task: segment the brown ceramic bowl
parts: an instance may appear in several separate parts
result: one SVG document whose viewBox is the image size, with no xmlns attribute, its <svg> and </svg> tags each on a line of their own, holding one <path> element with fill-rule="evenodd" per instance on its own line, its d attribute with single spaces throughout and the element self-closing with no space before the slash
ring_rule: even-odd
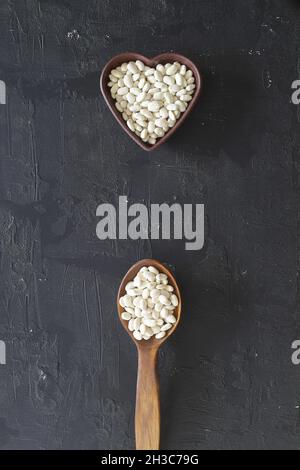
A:
<svg viewBox="0 0 300 470">
<path fill-rule="evenodd" d="M 198 69 L 194 63 L 184 56 L 174 53 L 163 53 L 153 58 L 149 58 L 137 53 L 124 53 L 115 56 L 107 63 L 102 72 L 100 82 L 101 91 L 108 106 L 114 116 L 126 133 L 141 147 L 147 151 L 151 151 L 157 148 L 169 139 L 184 122 L 194 107 L 200 95 L 202 84 L 201 76 Z M 153 145 L 145 143 L 134 133 L 129 129 L 121 114 L 115 107 L 115 101 L 111 96 L 110 89 L 108 86 L 110 71 L 122 64 L 121 63 L 139 60 L 149 66 L 154 67 L 160 63 L 164 64 L 171 63 L 176 61 L 187 66 L 188 69 L 192 70 L 195 80 L 196 86 L 192 101 L 189 104 L 187 109 L 178 120 L 173 128 L 172 128 L 161 138 Z"/>
</svg>

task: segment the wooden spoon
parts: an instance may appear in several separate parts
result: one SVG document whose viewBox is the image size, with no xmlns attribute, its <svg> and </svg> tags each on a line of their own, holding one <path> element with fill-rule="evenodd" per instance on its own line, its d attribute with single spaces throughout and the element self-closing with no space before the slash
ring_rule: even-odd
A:
<svg viewBox="0 0 300 470">
<path fill-rule="evenodd" d="M 182 302 L 179 288 L 175 279 L 169 270 L 158 261 L 150 259 L 145 259 L 132 266 L 125 276 L 119 289 L 117 302 L 118 306 L 118 312 L 121 323 L 136 345 L 138 352 L 138 370 L 136 400 L 135 426 L 136 444 L 136 450 L 158 450 L 160 441 L 160 415 L 159 392 L 159 385 L 156 370 L 157 355 L 160 347 L 170 336 L 176 329 L 180 319 Z M 159 340 L 154 337 L 147 341 L 145 340 L 137 341 L 128 328 L 128 322 L 122 319 L 121 314 L 124 310 L 119 303 L 120 298 L 126 294 L 125 288 L 128 283 L 133 280 L 142 267 L 155 266 L 160 272 L 168 275 L 169 283 L 174 289 L 174 293 L 178 296 L 179 304 L 174 313 L 177 321 L 173 328 L 167 331 L 166 336 Z"/>
</svg>

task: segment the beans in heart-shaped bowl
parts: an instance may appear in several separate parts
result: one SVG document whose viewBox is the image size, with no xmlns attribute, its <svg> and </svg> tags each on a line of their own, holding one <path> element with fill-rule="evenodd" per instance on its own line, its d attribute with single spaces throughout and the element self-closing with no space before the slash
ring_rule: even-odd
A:
<svg viewBox="0 0 300 470">
<path fill-rule="evenodd" d="M 195 105 L 200 95 L 202 84 L 201 76 L 195 64 L 184 56 L 174 53 L 163 53 L 151 59 L 136 53 L 125 53 L 116 56 L 110 60 L 104 68 L 101 77 L 100 84 L 102 93 L 109 108 L 121 126 L 134 141 L 147 152 L 156 149 L 170 138 L 183 123 Z"/>
</svg>

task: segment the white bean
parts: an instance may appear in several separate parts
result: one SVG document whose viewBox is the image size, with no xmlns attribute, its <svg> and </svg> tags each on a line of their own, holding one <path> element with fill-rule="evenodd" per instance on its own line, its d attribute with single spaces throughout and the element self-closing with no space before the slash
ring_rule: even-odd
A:
<svg viewBox="0 0 300 470">
<path fill-rule="evenodd" d="M 151 298 L 153 298 L 154 299 L 159 297 L 160 293 L 158 289 L 155 288 L 151 290 L 150 293 Z"/>
<path fill-rule="evenodd" d="M 150 85 L 151 84 L 147 82 L 144 86 L 142 90 L 143 92 L 147 93 L 151 87 Z"/>
<path fill-rule="evenodd" d="M 136 99 L 137 103 L 141 103 L 145 100 L 146 96 L 147 95 L 143 92 L 139 94 Z"/>
<path fill-rule="evenodd" d="M 170 104 L 165 108 L 169 111 L 176 111 L 177 107 L 176 104 Z"/>
<path fill-rule="evenodd" d="M 137 307 L 135 307 L 135 316 L 139 318 L 142 316 L 142 312 L 141 309 L 140 309 Z"/>
<path fill-rule="evenodd" d="M 168 116 L 169 114 L 169 119 L 172 121 L 176 122 L 176 117 L 173 111 L 169 111 L 169 112 Z"/>
<path fill-rule="evenodd" d="M 145 324 L 144 323 L 140 325 L 140 331 L 142 335 L 145 335 L 146 331 L 147 328 Z"/>
<path fill-rule="evenodd" d="M 119 86 L 118 88 L 118 84 L 114 84 L 111 88 L 111 93 L 112 95 L 117 93 Z"/>
<path fill-rule="evenodd" d="M 122 78 L 123 75 L 122 72 L 119 71 L 115 69 L 116 70 L 112 70 L 111 72 L 111 76 L 112 75 L 117 78 Z"/>
<path fill-rule="evenodd" d="M 174 79 L 172 77 L 166 76 L 163 78 L 163 82 L 168 85 L 170 86 L 174 84 Z"/>
<path fill-rule="evenodd" d="M 148 133 L 146 129 L 143 129 L 142 133 L 141 131 L 141 137 L 143 140 L 147 139 L 148 135 Z"/>
<path fill-rule="evenodd" d="M 166 332 L 165 331 L 161 331 L 161 332 L 155 335 L 156 340 L 157 339 L 161 339 L 166 336 Z"/>
<path fill-rule="evenodd" d="M 129 296 L 134 297 L 136 296 L 136 292 L 135 289 L 128 289 L 127 293 L 128 293 Z"/>
<path fill-rule="evenodd" d="M 179 73 L 178 72 L 175 76 L 175 80 L 177 85 L 182 86 L 183 84 L 183 80 L 184 80 L 182 75 Z"/>
<path fill-rule="evenodd" d="M 148 125 L 148 130 L 149 134 L 152 134 L 154 132 L 155 128 L 155 123 L 152 121 L 150 121 Z"/>
<path fill-rule="evenodd" d="M 127 94 L 129 90 L 127 87 L 122 87 L 118 89 L 117 94 L 121 96 L 123 96 Z"/>
<path fill-rule="evenodd" d="M 170 311 L 171 311 L 175 310 L 175 306 L 171 304 L 170 305 L 166 305 L 165 308 Z"/>
<path fill-rule="evenodd" d="M 167 323 L 161 327 L 161 331 L 167 331 L 172 328 L 172 324 L 168 323 Z"/>
<path fill-rule="evenodd" d="M 127 125 L 131 131 L 134 131 L 135 130 L 135 126 L 132 120 L 130 118 L 127 122 Z"/>
<path fill-rule="evenodd" d="M 190 91 L 194 90 L 196 86 L 193 84 L 189 85 L 186 87 L 187 92 L 188 91 Z"/>
<path fill-rule="evenodd" d="M 169 312 L 165 307 L 161 309 L 160 313 L 160 317 L 163 319 L 165 319 L 169 314 Z"/>
<path fill-rule="evenodd" d="M 142 109 L 141 112 L 141 114 L 145 117 L 150 121 L 153 119 L 153 114 L 149 111 L 146 109 Z"/>
<path fill-rule="evenodd" d="M 132 79 L 130 75 L 125 75 L 124 78 L 124 83 L 126 86 L 127 87 L 130 89 L 133 87 L 133 83 Z"/>
<path fill-rule="evenodd" d="M 156 81 L 161 82 L 162 82 L 163 77 L 161 73 L 157 70 L 154 72 L 154 76 L 156 80 Z"/>
<path fill-rule="evenodd" d="M 156 287 L 156 289 L 161 290 L 165 290 L 166 288 L 167 287 L 162 284 L 158 284 Z"/>
<path fill-rule="evenodd" d="M 142 336 L 142 335 L 139 331 L 135 330 L 134 332 L 133 330 L 133 335 L 135 339 L 139 341 L 143 339 Z"/>
<path fill-rule="evenodd" d="M 176 322 L 176 319 L 174 315 L 169 315 L 166 319 L 167 322 L 173 324 L 177 323 Z"/>
<path fill-rule="evenodd" d="M 128 63 L 124 63 L 110 71 L 108 86 L 116 108 L 121 114 L 129 129 L 150 145 L 155 145 L 157 139 L 162 138 L 176 123 L 180 117 L 180 113 L 184 113 L 193 97 L 196 88 L 195 79 L 192 71 L 178 62 L 164 64 L 159 64 L 155 67 L 146 66 L 142 61 L 136 60 Z M 168 279 L 156 282 L 168 286 Z"/>
<path fill-rule="evenodd" d="M 130 307 L 125 307 L 126 313 L 127 311 L 130 315 L 134 315 L 135 313 L 135 312 L 134 308 Z"/>
<path fill-rule="evenodd" d="M 182 103 L 184 102 L 178 100 L 178 101 L 175 102 L 176 106 L 180 111 L 180 112 L 184 112 L 186 108 L 185 103 Z"/>
<path fill-rule="evenodd" d="M 131 332 L 134 331 L 134 319 L 130 319 L 128 324 L 128 328 Z"/>
<path fill-rule="evenodd" d="M 165 99 L 167 103 L 167 104 L 171 104 L 172 102 L 172 97 L 170 93 L 168 92 L 167 91 L 164 95 Z"/>
<path fill-rule="evenodd" d="M 138 84 L 138 88 L 142 90 L 145 84 L 146 83 L 145 78 L 141 78 Z"/>
<path fill-rule="evenodd" d="M 134 306 L 139 308 L 140 303 L 142 299 L 142 297 L 138 296 L 139 297 L 135 297 L 132 302 Z"/>
<path fill-rule="evenodd" d="M 124 305 L 127 307 L 131 307 L 132 305 L 132 299 L 127 293 L 124 297 Z"/>
<path fill-rule="evenodd" d="M 143 299 L 146 299 L 144 300 L 148 299 L 150 294 L 149 289 L 144 289 L 142 295 Z"/>
<path fill-rule="evenodd" d="M 149 327 L 153 327 L 156 326 L 156 320 L 152 319 L 146 319 L 148 318 L 144 319 L 144 324 Z"/>
<path fill-rule="evenodd" d="M 160 64 L 159 64 L 156 66 L 156 70 L 162 74 L 164 75 L 165 73 L 165 69 L 164 65 Z"/>
<path fill-rule="evenodd" d="M 152 313 L 152 315 L 153 319 L 158 320 L 160 317 L 160 312 L 156 310 L 155 309 Z"/>
<path fill-rule="evenodd" d="M 157 92 L 153 94 L 153 99 L 156 101 L 162 101 L 164 97 L 164 96 L 162 92 Z"/>
<path fill-rule="evenodd" d="M 148 110 L 152 112 L 156 112 L 159 111 L 160 107 L 161 107 L 159 102 L 155 101 L 153 102 L 149 102 L 148 106 Z"/>
<path fill-rule="evenodd" d="M 152 335 L 145 334 L 144 336 L 143 334 L 143 339 L 147 341 L 151 338 Z"/>
<path fill-rule="evenodd" d="M 133 94 L 129 93 L 126 95 L 126 97 L 127 101 L 131 104 L 133 104 L 135 102 L 136 98 Z"/>
<path fill-rule="evenodd" d="M 192 97 L 189 95 L 184 95 L 180 97 L 180 100 L 186 102 L 188 102 L 192 100 Z"/>
<path fill-rule="evenodd" d="M 182 65 L 180 69 L 180 74 L 183 76 L 185 76 L 186 72 L 187 69 L 185 65 Z"/>
<path fill-rule="evenodd" d="M 168 116 L 168 112 L 167 108 L 164 107 L 160 109 L 159 113 L 162 118 L 167 118 Z"/>
<path fill-rule="evenodd" d="M 158 137 L 162 137 L 165 133 L 164 132 L 161 128 L 155 128 L 154 133 L 155 131 L 155 133 Z"/>
<path fill-rule="evenodd" d="M 132 283 L 134 287 L 141 288 L 143 283 L 142 284 L 142 280 L 141 279 L 136 277 Z"/>
<path fill-rule="evenodd" d="M 138 60 L 136 61 L 136 65 L 139 70 L 140 71 L 144 71 L 145 67 L 145 66 L 142 61 Z"/>
<path fill-rule="evenodd" d="M 160 332 L 161 331 L 161 327 L 158 325 L 154 325 L 156 326 L 152 327 L 152 330 L 153 334 L 156 334 Z"/>
<path fill-rule="evenodd" d="M 154 282 L 156 278 L 156 275 L 152 272 L 149 271 L 147 275 L 147 280 L 151 282 Z"/>
<path fill-rule="evenodd" d="M 167 122 L 166 119 L 162 118 L 158 118 L 160 119 L 155 120 L 155 125 L 158 127 L 162 128 L 167 126 Z"/>
<path fill-rule="evenodd" d="M 123 312 L 121 315 L 121 316 L 123 320 L 127 320 L 127 321 L 131 319 L 131 314 L 127 312 Z"/>
<path fill-rule="evenodd" d="M 142 312 L 142 317 L 145 318 L 149 318 L 149 319 L 153 318 L 152 315 L 152 310 L 148 309 L 144 310 Z"/>
<path fill-rule="evenodd" d="M 172 65 L 166 69 L 166 74 L 170 76 L 176 74 L 177 70 L 177 66 L 178 65 L 174 64 Z"/>
<path fill-rule="evenodd" d="M 167 296 L 164 295 L 160 295 L 159 298 L 159 302 L 164 305 L 170 305 L 171 301 L 170 300 Z"/>
<path fill-rule="evenodd" d="M 141 310 L 146 310 L 148 305 L 147 302 L 148 301 L 142 298 L 141 302 L 140 300 L 139 308 L 143 309 Z"/>
<path fill-rule="evenodd" d="M 170 91 L 174 93 L 175 93 L 179 92 L 181 88 L 176 84 L 170 86 Z"/>
<path fill-rule="evenodd" d="M 134 62 L 130 62 L 127 67 L 128 71 L 129 71 L 133 74 L 137 74 L 139 71 L 138 67 L 137 66 Z"/>
<path fill-rule="evenodd" d="M 130 93 L 136 96 L 138 96 L 140 93 L 140 89 L 137 87 L 133 87 L 130 89 Z"/>
</svg>

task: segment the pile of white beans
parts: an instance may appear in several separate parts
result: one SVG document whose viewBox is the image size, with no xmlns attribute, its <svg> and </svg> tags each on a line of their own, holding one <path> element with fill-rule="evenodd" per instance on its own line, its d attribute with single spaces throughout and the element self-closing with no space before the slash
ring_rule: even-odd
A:
<svg viewBox="0 0 300 470">
<path fill-rule="evenodd" d="M 167 331 L 171 329 L 176 324 L 177 320 L 174 314 L 179 302 L 177 297 L 174 293 L 174 288 L 169 283 L 167 275 L 158 271 L 154 266 L 143 267 L 132 281 L 125 286 L 126 295 L 120 298 L 120 305 L 124 310 L 121 314 L 122 319 L 128 321 L 128 329 L 132 332 L 135 339 L 139 341 L 142 340 L 149 340 L 153 335 L 157 339 L 161 339 L 165 337 Z"/>
<path fill-rule="evenodd" d="M 116 101 L 115 106 L 122 116 L 130 130 L 140 137 L 143 142 L 154 145 L 158 139 L 162 137 L 175 125 L 181 114 L 185 112 L 196 88 L 195 79 L 191 70 L 177 62 L 165 64 L 159 64 L 154 68 L 149 67 L 140 61 L 125 63 L 110 72 L 108 85 L 110 89 L 112 98 Z"/>
</svg>

